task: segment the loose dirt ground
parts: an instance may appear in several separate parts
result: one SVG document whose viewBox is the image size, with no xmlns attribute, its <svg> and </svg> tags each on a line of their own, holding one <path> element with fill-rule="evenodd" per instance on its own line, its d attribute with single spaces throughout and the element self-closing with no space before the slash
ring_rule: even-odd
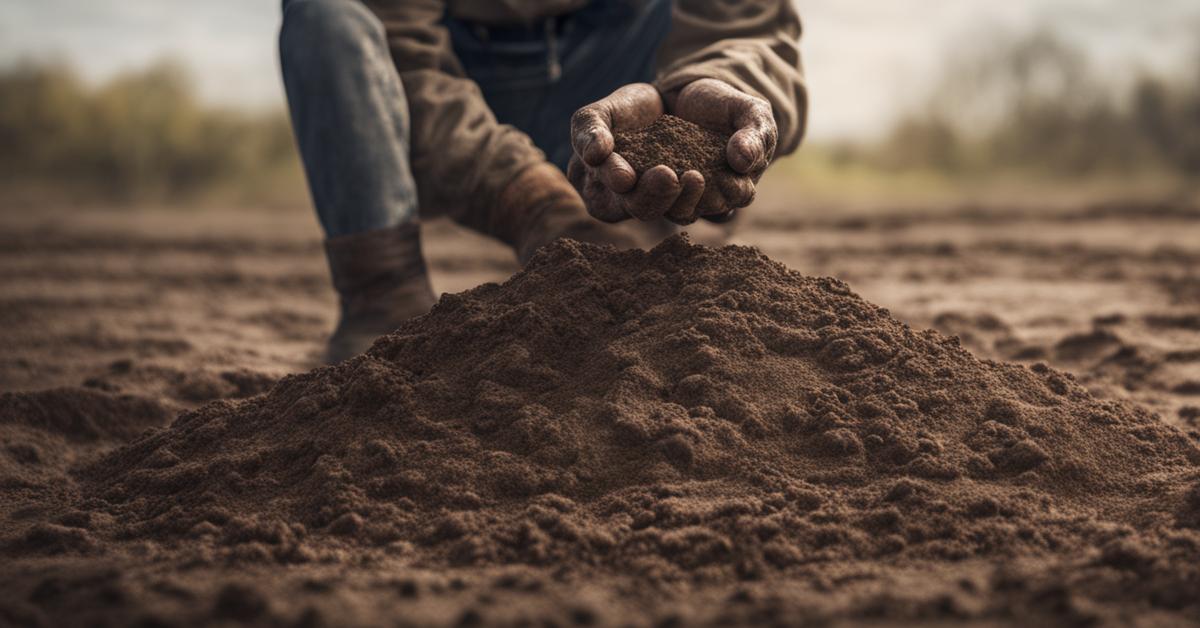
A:
<svg viewBox="0 0 1200 628">
<path fill-rule="evenodd" d="M 39 442 L 50 467 L 64 470 L 132 438 L 143 427 L 168 424 L 175 413 L 212 401 L 257 395 L 284 374 L 312 369 L 336 313 L 314 220 L 302 212 L 92 211 L 0 214 L 0 392 L 69 388 L 65 395 L 48 395 L 43 402 L 91 436 L 75 439 L 23 428 L 5 431 L 0 473 L 31 455 L 22 445 Z M 808 275 L 832 275 L 907 323 L 955 334 L 979 357 L 1026 363 L 1043 362 L 1072 373 L 1098 397 L 1133 400 L 1200 441 L 1200 211 L 1182 208 L 1109 206 L 1047 210 L 1016 208 L 837 213 L 814 208 L 796 212 L 763 205 L 747 211 L 733 242 L 756 245 L 770 257 Z M 54 565 L 29 560 L 0 573 L 9 592 L 0 621 L 35 621 L 64 599 L 77 606 L 81 618 L 95 609 L 121 607 L 118 618 L 163 620 L 180 600 L 206 611 L 191 618 L 345 622 L 373 620 L 394 611 L 395 602 L 375 590 L 404 601 L 408 620 L 472 623 L 484 617 L 586 623 L 600 619 L 612 588 L 537 589 L 537 584 L 498 572 L 495 589 L 521 592 L 499 611 L 488 608 L 498 594 L 482 591 L 473 576 L 431 573 L 389 574 L 370 564 L 359 569 L 247 571 L 200 566 L 205 580 L 169 572 L 126 585 L 100 561 L 76 580 L 44 577 Z M 517 267 L 507 250 L 442 222 L 427 229 L 427 252 L 438 292 L 455 292 L 508 277 Z M 979 616 L 978 609 L 938 607 L 958 603 L 924 586 L 928 573 L 872 574 L 868 568 L 847 566 L 844 582 L 854 582 L 864 596 L 888 600 L 913 598 L 907 614 L 883 613 L 896 618 Z M 727 599 L 706 591 L 691 601 L 655 608 L 647 623 L 685 620 L 699 607 L 710 617 Z M 89 404 L 102 397 L 139 420 L 120 429 L 88 424 Z M 979 565 L 946 565 L 938 580 L 974 582 Z M 9 522 L 38 516 L 12 496 L 0 510 Z M 1046 605 L 1071 606 L 1070 618 L 1087 621 L 1086 603 L 1049 596 Z M 1138 608 L 1124 619 L 1150 624 L 1180 619 Z M 865 618 L 871 609 L 821 609 L 813 616 Z M 306 612 L 307 601 L 319 599 L 346 614 Z M 30 489 L 6 481 L 0 490 L 13 496 Z M 137 403 L 149 399 L 158 410 L 139 411 Z M 63 595 L 78 588 L 92 596 Z M 983 621 L 1005 618 L 990 611 Z M 753 591 L 734 594 L 751 600 Z"/>
</svg>

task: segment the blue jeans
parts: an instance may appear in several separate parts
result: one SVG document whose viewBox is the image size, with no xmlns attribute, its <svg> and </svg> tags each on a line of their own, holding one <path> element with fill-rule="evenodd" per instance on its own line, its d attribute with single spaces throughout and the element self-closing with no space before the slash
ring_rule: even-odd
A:
<svg viewBox="0 0 1200 628">
<path fill-rule="evenodd" d="M 359 0 L 283 0 L 283 21 L 279 40 L 282 72 L 294 129 L 318 217 L 328 238 L 414 222 L 418 215 L 416 186 L 411 170 L 409 116 L 403 85 L 393 65 L 381 23 Z M 512 125 L 528 134 L 549 160 L 564 170 L 571 155 L 569 120 L 576 109 L 604 97 L 624 84 L 653 79 L 655 54 L 670 25 L 670 0 L 653 0 L 637 10 L 621 0 L 595 0 L 580 11 L 530 27 L 482 27 L 446 17 L 442 23 L 450 33 L 455 52 L 469 77 L 477 83 L 498 121 Z"/>
</svg>

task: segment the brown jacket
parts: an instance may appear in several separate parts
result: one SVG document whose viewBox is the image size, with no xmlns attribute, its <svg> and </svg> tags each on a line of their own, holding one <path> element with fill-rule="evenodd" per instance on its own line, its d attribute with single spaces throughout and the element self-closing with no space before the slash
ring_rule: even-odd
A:
<svg viewBox="0 0 1200 628">
<path fill-rule="evenodd" d="M 522 24 L 569 12 L 586 4 L 588 0 L 364 0 L 383 22 L 394 61 L 407 94 L 412 126 L 412 163 L 423 212 L 479 214 L 523 168 L 545 158 L 524 133 L 497 122 L 474 82 L 468 79 L 454 54 L 447 30 L 439 24 L 446 10 L 456 18 L 488 24 Z M 674 0 L 671 31 L 658 52 L 657 88 L 666 93 L 699 78 L 716 78 L 770 102 L 779 131 L 778 156 L 794 151 L 803 136 L 807 101 L 798 47 L 801 25 L 790 0 Z"/>
</svg>

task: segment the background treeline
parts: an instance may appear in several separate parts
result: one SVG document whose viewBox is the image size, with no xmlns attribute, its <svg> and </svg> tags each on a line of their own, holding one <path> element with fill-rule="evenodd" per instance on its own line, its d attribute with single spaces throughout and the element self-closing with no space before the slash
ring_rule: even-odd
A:
<svg viewBox="0 0 1200 628">
<path fill-rule="evenodd" d="M 1087 180 L 1122 181 L 1150 177 L 1169 186 L 1194 188 L 1200 172 L 1200 54 L 1189 76 L 1129 76 L 1094 64 L 1085 54 L 1046 31 L 1007 39 L 990 38 L 984 47 L 947 61 L 941 82 L 922 100 L 899 94 L 896 103 L 919 103 L 884 136 L 876 141 L 808 146 L 770 178 L 771 185 L 826 189 L 835 196 L 875 187 L 887 199 L 903 192 L 896 179 L 920 172 L 921 181 L 960 191 L 971 181 L 999 179 L 1053 181 L 1075 187 Z M 91 86 L 62 63 L 19 64 L 0 71 L 0 196 L 8 206 L 42 202 L 127 205 L 140 203 L 304 206 L 308 198 L 285 111 L 251 112 L 213 106 L 198 100 L 187 72 L 177 64 L 166 62 Z"/>
<path fill-rule="evenodd" d="M 57 201 L 76 200 L 98 203 L 170 203 L 206 201 L 267 204 L 303 199 L 305 193 L 288 120 L 284 111 L 249 112 L 203 104 L 193 91 L 191 76 L 178 64 L 164 62 L 142 70 L 119 76 L 100 86 L 88 85 L 66 65 L 55 63 L 17 65 L 0 73 L 0 185 L 9 198 L 43 197 Z"/>
<path fill-rule="evenodd" d="M 1153 172 L 1189 177 L 1200 174 L 1200 53 L 1185 76 L 1159 77 L 1144 72 L 1130 77 L 1125 69 L 1097 67 L 1086 55 L 1049 32 L 1043 31 L 1003 40 L 987 42 L 987 47 L 948 61 L 940 82 L 922 103 L 900 121 L 882 141 L 865 145 L 843 145 L 833 150 L 837 160 L 865 163 L 891 170 L 926 168 L 954 175 L 976 175 L 989 172 L 1024 171 L 1044 177 L 1077 177 Z"/>
</svg>

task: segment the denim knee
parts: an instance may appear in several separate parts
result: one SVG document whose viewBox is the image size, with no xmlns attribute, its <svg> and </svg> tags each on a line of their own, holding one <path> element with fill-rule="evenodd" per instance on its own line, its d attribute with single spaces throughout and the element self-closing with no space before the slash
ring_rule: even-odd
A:
<svg viewBox="0 0 1200 628">
<path fill-rule="evenodd" d="M 336 50 L 342 53 L 364 51 L 369 47 L 387 46 L 384 27 L 377 17 L 359 0 L 283 0 L 283 17 L 279 38 L 281 55 L 285 58 L 296 55 L 305 55 L 323 50 Z"/>
</svg>

